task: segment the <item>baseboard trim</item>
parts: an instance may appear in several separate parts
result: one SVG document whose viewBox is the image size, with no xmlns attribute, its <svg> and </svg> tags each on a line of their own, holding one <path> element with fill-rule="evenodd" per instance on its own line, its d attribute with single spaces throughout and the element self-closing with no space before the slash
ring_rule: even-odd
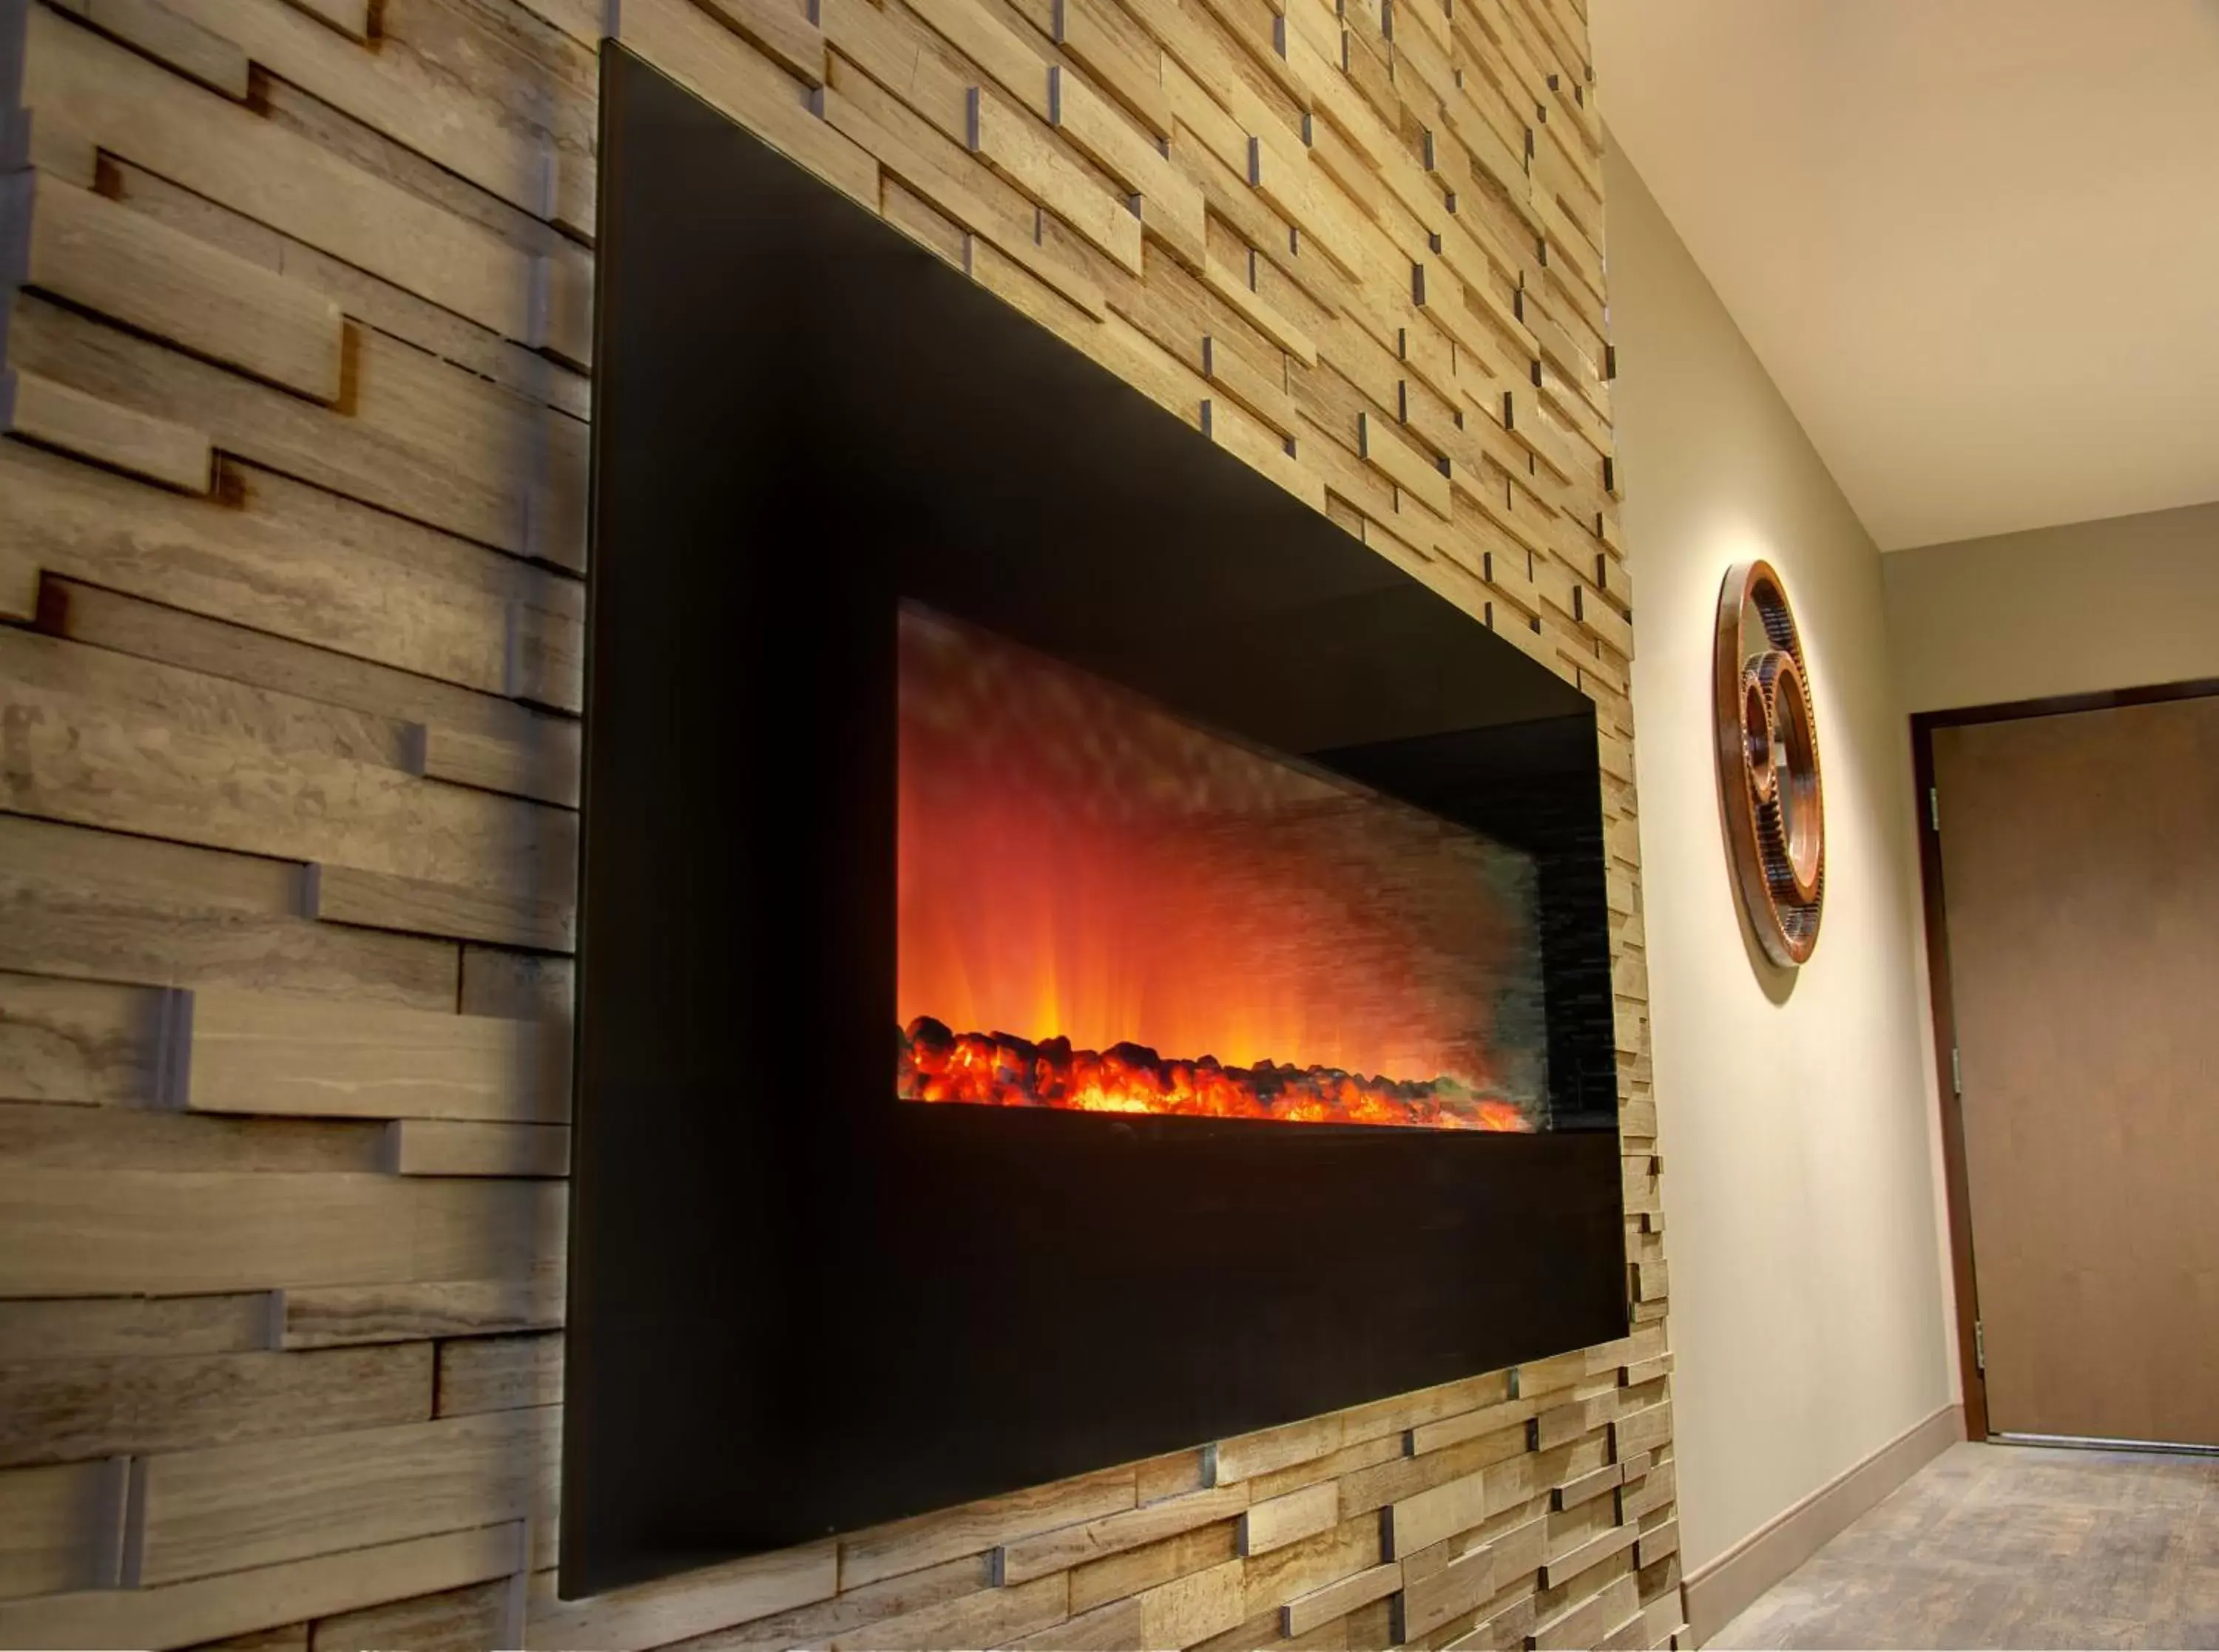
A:
<svg viewBox="0 0 2219 1652">
<path fill-rule="evenodd" d="M 1954 1402 L 1941 1408 L 1769 1521 L 1721 1556 L 1690 1574 L 1684 1582 L 1686 1609 L 1693 1645 L 1702 1645 L 1838 1533 L 1911 1478 L 1921 1468 L 1965 1436 L 1962 1406 Z"/>
</svg>

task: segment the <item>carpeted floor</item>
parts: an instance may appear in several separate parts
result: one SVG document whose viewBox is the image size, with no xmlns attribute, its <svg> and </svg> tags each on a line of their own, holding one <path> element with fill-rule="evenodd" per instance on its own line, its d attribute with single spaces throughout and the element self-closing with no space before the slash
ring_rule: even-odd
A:
<svg viewBox="0 0 2219 1652">
<path fill-rule="evenodd" d="M 1961 1444 L 1946 1452 L 1752 1605 L 1708 1644 L 1716 1648 L 2219 1648 L 2219 1457 Z"/>
</svg>

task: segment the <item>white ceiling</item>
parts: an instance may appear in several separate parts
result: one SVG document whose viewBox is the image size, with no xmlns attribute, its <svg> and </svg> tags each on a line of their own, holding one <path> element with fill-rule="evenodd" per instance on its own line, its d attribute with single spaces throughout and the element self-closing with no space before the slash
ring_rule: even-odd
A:
<svg viewBox="0 0 2219 1652">
<path fill-rule="evenodd" d="M 1611 127 L 1798 416 L 1883 550 L 2219 499 L 2219 0 L 1591 0 L 1598 90 Z"/>
</svg>

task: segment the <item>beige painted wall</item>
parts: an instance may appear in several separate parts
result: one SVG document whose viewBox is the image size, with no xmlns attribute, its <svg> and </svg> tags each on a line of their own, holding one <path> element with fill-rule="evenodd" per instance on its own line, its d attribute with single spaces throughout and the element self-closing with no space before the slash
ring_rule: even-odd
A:
<svg viewBox="0 0 2219 1652">
<path fill-rule="evenodd" d="M 1618 427 L 1640 634 L 1634 693 L 1656 1085 L 1674 1296 L 1684 1542 L 1690 1575 L 1955 1399 L 1938 1196 L 1938 1119 L 1932 1093 L 1906 728 L 1890 683 L 1880 556 L 1781 398 L 1631 165 L 1613 147 L 1607 177 Z M 1793 980 L 1759 960 L 1731 891 L 1717 799 L 1709 689 L 1714 603 L 1727 566 L 1757 555 L 1780 568 L 1802 621 L 1825 762 L 1830 897 L 1816 956 Z"/>
<path fill-rule="evenodd" d="M 1924 547 L 1883 558 L 1888 618 L 1899 699 L 1910 711 L 1979 705 L 2219 676 L 2219 503 Z"/>
</svg>

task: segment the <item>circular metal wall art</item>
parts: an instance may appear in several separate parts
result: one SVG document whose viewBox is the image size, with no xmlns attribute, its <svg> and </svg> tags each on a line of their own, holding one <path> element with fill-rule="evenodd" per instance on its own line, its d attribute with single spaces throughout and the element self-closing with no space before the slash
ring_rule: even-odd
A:
<svg viewBox="0 0 2219 1652">
<path fill-rule="evenodd" d="M 1744 904 L 1763 950 L 1775 962 L 1791 968 L 1808 960 L 1818 935 L 1824 897 L 1824 843 L 1821 773 L 1815 718 L 1795 618 L 1780 579 L 1768 562 L 1756 560 L 1731 568 L 1720 592 L 1715 646 L 1715 716 L 1720 779 L 1729 848 Z"/>
</svg>

